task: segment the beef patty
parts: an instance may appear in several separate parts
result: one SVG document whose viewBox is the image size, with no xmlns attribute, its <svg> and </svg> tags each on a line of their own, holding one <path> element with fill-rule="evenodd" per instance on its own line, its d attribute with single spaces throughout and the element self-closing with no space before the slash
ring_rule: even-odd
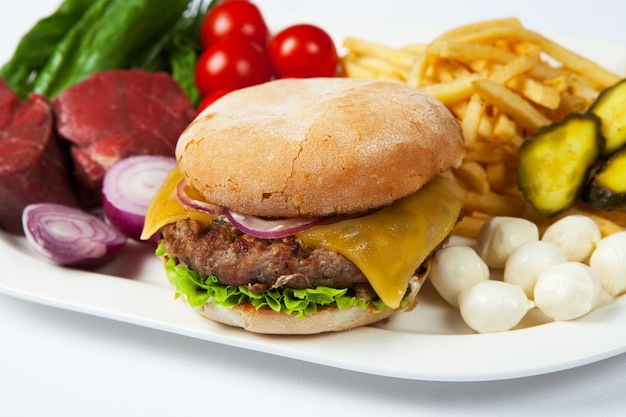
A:
<svg viewBox="0 0 626 417">
<path fill-rule="evenodd" d="M 203 276 L 214 275 L 223 284 L 236 286 L 247 285 L 255 292 L 262 292 L 269 289 L 287 287 L 296 289 L 313 288 L 320 286 L 351 289 L 355 296 L 370 300 L 378 298 L 367 279 L 357 266 L 344 256 L 336 252 L 320 248 L 312 248 L 304 244 L 302 240 L 294 236 L 290 236 L 278 239 L 259 239 L 243 233 L 237 229 L 223 217 L 218 217 L 210 225 L 192 220 L 181 220 L 166 226 L 161 231 L 165 252 L 198 273 Z"/>
</svg>

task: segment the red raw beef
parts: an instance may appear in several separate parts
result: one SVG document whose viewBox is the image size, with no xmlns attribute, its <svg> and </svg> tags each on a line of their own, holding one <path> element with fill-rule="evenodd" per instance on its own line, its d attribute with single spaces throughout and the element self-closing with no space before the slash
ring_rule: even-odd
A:
<svg viewBox="0 0 626 417">
<path fill-rule="evenodd" d="M 74 161 L 76 178 L 84 185 L 93 190 L 99 191 L 104 173 L 118 160 L 133 155 L 173 155 L 178 137 L 195 116 L 195 111 L 190 101 L 178 84 L 166 73 L 152 73 L 137 69 L 131 70 L 113 70 L 95 74 L 79 84 L 68 89 L 57 96 L 54 105 L 59 135 L 72 143 L 71 154 Z"/>
<path fill-rule="evenodd" d="M 0 77 L 0 227 L 12 233 L 19 234 L 23 233 L 21 219 L 23 208 L 30 203 L 49 202 L 77 206 L 78 202 L 72 184 L 68 167 L 68 157 L 63 151 L 60 141 L 56 138 L 52 107 L 46 99 L 32 93 L 28 101 L 21 101 Z"/>
</svg>

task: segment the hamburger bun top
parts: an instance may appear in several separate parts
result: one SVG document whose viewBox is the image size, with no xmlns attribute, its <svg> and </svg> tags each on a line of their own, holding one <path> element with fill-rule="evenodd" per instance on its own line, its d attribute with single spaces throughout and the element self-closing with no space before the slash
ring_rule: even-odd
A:
<svg viewBox="0 0 626 417">
<path fill-rule="evenodd" d="M 460 161 L 464 155 L 464 142 L 459 124 L 443 104 L 420 90 L 394 83 L 350 78 L 314 78 L 310 79 L 283 79 L 235 91 L 224 96 L 206 109 L 189 125 L 178 141 L 176 153 L 181 173 L 188 183 L 212 203 L 256 216 L 279 217 L 317 216 L 362 212 L 387 205 L 416 191 L 439 174 Z"/>
</svg>

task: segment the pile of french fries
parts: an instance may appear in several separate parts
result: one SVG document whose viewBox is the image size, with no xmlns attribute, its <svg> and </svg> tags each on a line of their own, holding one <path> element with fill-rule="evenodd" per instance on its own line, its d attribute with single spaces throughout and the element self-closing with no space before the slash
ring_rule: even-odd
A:
<svg viewBox="0 0 626 417">
<path fill-rule="evenodd" d="M 626 211 L 602 212 L 580 202 L 559 216 L 544 219 L 526 202 L 517 187 L 516 176 L 517 152 L 522 143 L 542 127 L 560 120 L 569 113 L 586 111 L 603 89 L 619 82 L 620 77 L 586 58 L 525 27 L 515 17 L 471 24 L 448 31 L 427 44 L 414 44 L 398 48 L 351 37 L 346 38 L 343 45 L 348 52 L 341 59 L 347 77 L 378 79 L 402 83 L 426 91 L 444 103 L 460 122 L 466 142 L 467 155 L 460 167 L 453 169 L 454 174 L 467 191 L 464 205 L 466 215 L 457 227 L 456 234 L 475 238 L 485 221 L 495 216 L 523 217 L 535 222 L 541 231 L 557 219 L 569 214 L 585 214 L 595 219 L 604 235 L 624 230 L 626 223 Z"/>
</svg>

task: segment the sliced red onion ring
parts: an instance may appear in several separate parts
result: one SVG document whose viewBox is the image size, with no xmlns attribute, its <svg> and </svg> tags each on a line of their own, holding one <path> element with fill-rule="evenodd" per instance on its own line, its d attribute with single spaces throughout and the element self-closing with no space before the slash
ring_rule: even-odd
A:
<svg viewBox="0 0 626 417">
<path fill-rule="evenodd" d="M 141 156 L 132 156 L 121 160 L 112 166 L 106 173 L 103 180 L 102 195 L 104 213 L 108 221 L 129 237 L 139 242 L 149 203 L 169 173 L 176 165 L 175 157 L 148 155 Z"/>
<path fill-rule="evenodd" d="M 322 218 L 309 218 L 305 217 L 270 220 L 240 213 L 225 208 L 225 213 L 230 222 L 239 230 L 251 236 L 264 239 L 275 239 L 291 235 L 309 229 L 322 221 Z"/>
<path fill-rule="evenodd" d="M 26 206 L 22 214 L 22 222 L 25 235 L 35 251 L 53 262 L 64 265 L 86 265 L 96 263 L 104 260 L 121 249 L 127 241 L 127 237 L 119 231 L 96 216 L 78 209 L 57 204 L 47 203 L 39 203 Z"/>
<path fill-rule="evenodd" d="M 177 194 L 178 198 L 182 203 L 191 208 L 208 213 L 209 214 L 217 216 L 223 213 L 224 209 L 221 207 L 207 202 L 198 198 L 193 197 L 189 195 L 187 191 L 188 187 L 184 179 L 179 182 L 177 189 Z"/>
</svg>

